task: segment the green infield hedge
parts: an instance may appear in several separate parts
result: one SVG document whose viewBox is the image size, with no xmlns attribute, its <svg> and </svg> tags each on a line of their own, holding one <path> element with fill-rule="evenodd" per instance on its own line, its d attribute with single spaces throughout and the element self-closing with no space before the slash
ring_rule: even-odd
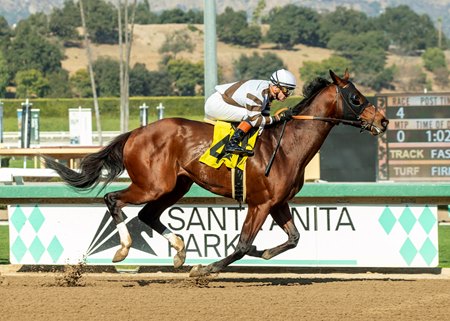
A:
<svg viewBox="0 0 450 321">
<path fill-rule="evenodd" d="M 202 120 L 204 116 L 204 96 L 184 97 L 172 96 L 170 97 L 132 97 L 129 101 L 130 110 L 129 127 L 131 129 L 139 126 L 139 117 L 140 111 L 139 107 L 145 103 L 149 107 L 148 112 L 149 118 L 149 122 L 155 121 L 158 116 L 158 112 L 156 108 L 160 103 L 164 106 L 164 117 L 180 117 L 198 120 Z M 67 131 L 69 127 L 68 109 L 72 108 L 91 108 L 93 116 L 93 130 L 96 130 L 95 112 L 93 98 L 88 99 L 34 99 L 30 100 L 33 109 L 40 109 L 40 131 Z M 120 126 L 119 120 L 120 118 L 120 100 L 117 96 L 113 98 L 99 98 L 99 103 L 102 126 L 102 130 L 110 131 L 119 130 Z M 4 112 L 4 131 L 18 131 L 17 109 L 21 110 L 25 99 L 2 99 Z M 284 103 L 274 102 L 272 110 L 276 110 L 284 106 L 292 106 L 302 99 L 299 97 L 291 97 Z"/>
<path fill-rule="evenodd" d="M 196 119 L 203 119 L 204 109 L 204 97 L 136 97 L 130 98 L 129 103 L 130 109 L 129 126 L 130 130 L 139 126 L 139 115 L 140 111 L 139 107 L 145 103 L 149 108 L 148 110 L 149 122 L 155 121 L 158 116 L 156 107 L 161 103 L 164 107 L 164 117 L 182 117 Z M 95 112 L 93 99 L 34 99 L 29 101 L 32 103 L 32 109 L 40 109 L 39 115 L 40 131 L 69 131 L 69 108 L 92 108 L 93 121 L 92 119 L 93 130 L 96 130 Z M 120 129 L 120 100 L 117 96 L 116 98 L 99 98 L 99 104 L 102 127 L 103 131 L 116 131 Z M 17 109 L 21 110 L 24 100 L 14 99 L 3 100 L 4 108 L 4 131 L 18 131 Z"/>
<path fill-rule="evenodd" d="M 198 97 L 133 97 L 129 99 L 130 111 L 130 116 L 139 117 L 139 107 L 145 103 L 149 108 L 149 112 L 156 113 L 156 108 L 161 102 L 165 108 L 165 112 L 168 116 L 176 115 L 180 116 L 199 115 L 203 114 L 204 97 L 196 96 Z M 36 99 L 30 100 L 33 109 L 40 109 L 40 117 L 55 117 L 68 118 L 68 108 L 92 108 L 94 111 L 94 104 L 93 99 L 83 99 Z M 99 98 L 100 115 L 110 115 L 115 116 L 119 115 L 120 98 Z M 4 107 L 4 118 L 16 118 L 17 114 L 16 110 L 22 108 L 22 104 L 25 100 L 13 99 L 2 100 Z"/>
</svg>

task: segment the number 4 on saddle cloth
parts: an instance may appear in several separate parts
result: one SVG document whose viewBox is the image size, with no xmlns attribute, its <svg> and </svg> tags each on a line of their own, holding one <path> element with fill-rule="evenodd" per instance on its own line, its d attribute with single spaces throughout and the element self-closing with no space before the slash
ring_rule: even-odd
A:
<svg viewBox="0 0 450 321">
<path fill-rule="evenodd" d="M 235 127 L 231 123 L 220 121 L 215 121 L 213 139 L 210 148 L 198 159 L 203 163 L 214 168 L 218 168 L 223 165 L 224 165 L 232 170 L 232 176 L 231 174 L 233 192 L 232 190 L 233 198 L 240 202 L 245 202 L 245 165 L 248 157 L 240 155 L 228 153 L 225 152 L 224 148 L 235 131 Z M 253 150 L 258 134 L 258 128 L 253 128 L 243 140 L 241 144 L 245 145 L 247 149 Z"/>
</svg>

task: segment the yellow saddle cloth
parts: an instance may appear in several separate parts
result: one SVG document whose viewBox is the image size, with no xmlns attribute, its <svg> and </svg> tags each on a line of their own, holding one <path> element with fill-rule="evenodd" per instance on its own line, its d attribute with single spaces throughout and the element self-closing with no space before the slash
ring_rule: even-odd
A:
<svg viewBox="0 0 450 321">
<path fill-rule="evenodd" d="M 229 168 L 238 168 L 244 171 L 246 161 L 248 157 L 234 154 L 225 153 L 224 148 L 227 143 L 234 132 L 233 126 L 229 123 L 221 121 L 216 121 L 212 143 L 210 147 L 199 159 L 201 162 L 214 168 L 219 168 L 223 163 Z M 253 150 L 258 134 L 257 129 L 248 139 L 247 147 L 245 148 Z"/>
</svg>

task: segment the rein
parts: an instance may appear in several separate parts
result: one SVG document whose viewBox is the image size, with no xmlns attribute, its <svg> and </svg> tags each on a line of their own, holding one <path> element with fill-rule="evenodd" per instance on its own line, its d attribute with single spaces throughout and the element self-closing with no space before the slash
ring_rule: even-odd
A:
<svg viewBox="0 0 450 321">
<path fill-rule="evenodd" d="M 361 121 L 355 120 L 357 121 L 343 119 L 324 117 L 315 116 L 297 115 L 293 115 L 292 118 L 298 120 L 318 120 L 323 121 L 336 123 L 337 124 L 342 123 L 347 125 L 351 125 L 356 127 L 360 127 L 361 125 Z"/>
<path fill-rule="evenodd" d="M 346 125 L 350 125 L 355 127 L 362 128 L 362 123 L 359 119 L 359 116 L 362 112 L 368 105 L 368 101 L 366 101 L 360 106 L 358 111 L 355 111 L 352 107 L 353 104 L 349 103 L 345 98 L 344 95 L 348 96 L 350 94 L 346 91 L 353 89 L 346 87 L 352 84 L 350 83 L 342 89 L 336 84 L 336 103 L 339 95 L 344 103 L 344 116 L 353 116 L 357 119 L 351 120 L 344 118 L 336 118 L 315 116 L 305 115 L 293 115 L 292 118 L 298 120 L 317 120 L 322 121 L 331 122 L 335 124 L 339 124 L 342 123 Z M 348 108 L 351 113 L 349 113 L 345 108 L 345 107 L 349 107 Z"/>
</svg>

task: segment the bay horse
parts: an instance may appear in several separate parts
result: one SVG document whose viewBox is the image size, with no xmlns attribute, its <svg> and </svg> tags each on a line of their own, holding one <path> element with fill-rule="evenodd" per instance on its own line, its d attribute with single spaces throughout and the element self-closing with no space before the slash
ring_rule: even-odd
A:
<svg viewBox="0 0 450 321">
<path fill-rule="evenodd" d="M 330 70 L 331 82 L 320 77 L 304 88 L 304 99 L 292 108 L 293 119 L 284 124 L 280 123 L 266 127 L 256 143 L 254 157 L 248 158 L 246 166 L 247 188 L 246 200 L 248 210 L 235 251 L 223 259 L 205 266 L 193 266 L 189 276 L 203 276 L 219 272 L 245 255 L 268 259 L 297 246 L 300 234 L 294 223 L 288 203 L 303 187 L 305 167 L 319 150 L 333 126 L 339 123 L 346 123 L 367 131 L 374 135 L 379 135 L 386 131 L 388 121 L 382 112 L 362 95 L 349 79 L 347 70 L 342 79 Z M 183 240 L 166 227 L 159 219 L 163 211 L 183 197 L 194 183 L 218 195 L 232 198 L 231 171 L 225 166 L 215 169 L 199 162 L 199 158 L 211 145 L 213 134 L 213 126 L 207 123 L 179 118 L 166 118 L 120 135 L 100 151 L 86 156 L 80 163 L 80 172 L 72 170 L 48 157 L 44 157 L 47 167 L 54 169 L 67 184 L 80 189 L 94 188 L 102 179 L 102 170 L 106 172 L 104 184 L 110 183 L 126 169 L 132 182 L 126 189 L 105 194 L 104 200 L 119 232 L 121 246 L 116 253 L 112 262 L 119 262 L 127 257 L 132 241 L 123 219 L 122 210 L 126 205 L 144 205 L 138 215 L 139 219 L 167 239 L 177 252 L 174 258 L 174 266 L 179 267 L 185 262 L 186 250 Z M 288 236 L 288 241 L 270 249 L 258 250 L 252 243 L 269 214 Z M 265 176 L 265 168 L 269 161 L 282 131 L 284 135 L 270 173 Z"/>
</svg>

